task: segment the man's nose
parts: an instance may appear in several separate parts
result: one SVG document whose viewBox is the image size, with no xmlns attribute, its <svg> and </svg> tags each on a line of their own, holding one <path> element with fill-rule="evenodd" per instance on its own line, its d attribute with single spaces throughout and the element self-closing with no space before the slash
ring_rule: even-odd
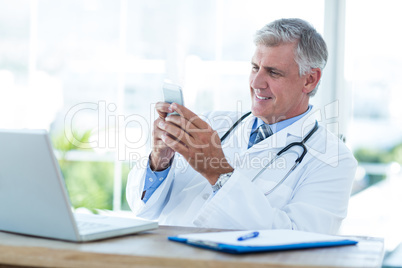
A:
<svg viewBox="0 0 402 268">
<path fill-rule="evenodd" d="M 253 77 L 252 75 L 251 87 L 255 89 L 263 89 L 267 88 L 268 83 L 267 82 L 264 76 L 261 71 L 258 71 Z"/>
</svg>

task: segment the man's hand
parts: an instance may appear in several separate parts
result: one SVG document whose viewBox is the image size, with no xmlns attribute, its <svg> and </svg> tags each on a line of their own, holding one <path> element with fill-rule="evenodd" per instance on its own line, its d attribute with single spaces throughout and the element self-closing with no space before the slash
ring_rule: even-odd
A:
<svg viewBox="0 0 402 268">
<path fill-rule="evenodd" d="M 171 113 L 170 104 L 163 102 L 158 102 L 155 107 L 156 111 L 158 112 L 159 116 L 154 122 L 153 139 L 153 143 L 152 150 L 150 158 L 150 166 L 151 170 L 156 171 L 160 171 L 166 169 L 169 165 L 170 161 L 174 155 L 174 151 L 166 145 L 162 139 L 162 137 L 165 133 L 159 126 L 161 122 L 165 122 L 168 113 Z"/>
<path fill-rule="evenodd" d="M 158 135 L 165 146 L 168 146 L 171 151 L 168 151 L 164 146 L 164 151 L 172 152 L 173 151 L 180 153 L 188 162 L 191 166 L 208 180 L 212 185 L 216 183 L 219 175 L 233 171 L 233 169 L 227 161 L 221 147 L 220 139 L 216 131 L 211 128 L 208 124 L 191 111 L 183 106 L 173 103 L 169 107 L 163 106 L 164 108 L 158 110 L 166 112 L 176 111 L 180 116 L 174 115 L 165 117 L 165 120 L 160 120 L 156 122 L 158 129 Z"/>
</svg>

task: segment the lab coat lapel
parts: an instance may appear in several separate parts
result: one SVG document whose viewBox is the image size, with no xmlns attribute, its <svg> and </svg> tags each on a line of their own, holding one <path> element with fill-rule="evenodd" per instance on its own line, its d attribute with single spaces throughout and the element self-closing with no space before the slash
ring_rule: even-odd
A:
<svg viewBox="0 0 402 268">
<path fill-rule="evenodd" d="M 313 127 L 316 119 L 316 113 L 313 111 L 311 111 L 302 118 L 291 125 L 283 129 L 255 145 L 248 149 L 249 154 L 256 153 L 265 150 L 269 149 L 282 148 L 286 146 L 289 142 L 289 137 L 295 137 L 299 140 L 309 132 Z M 250 130 L 248 133 L 248 138 L 250 135 Z"/>
<path fill-rule="evenodd" d="M 228 139 L 223 143 L 224 151 L 226 155 L 233 155 L 234 153 L 245 152 L 247 149 L 252 126 L 255 119 L 255 118 L 251 113 L 251 115 L 245 118 L 233 131 L 228 137 Z"/>
</svg>

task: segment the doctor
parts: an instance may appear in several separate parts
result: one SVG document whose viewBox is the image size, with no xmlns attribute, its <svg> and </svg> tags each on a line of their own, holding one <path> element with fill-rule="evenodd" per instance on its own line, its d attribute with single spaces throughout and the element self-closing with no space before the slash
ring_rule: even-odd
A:
<svg viewBox="0 0 402 268">
<path fill-rule="evenodd" d="M 346 215 L 349 198 L 357 164 L 352 154 L 340 140 L 319 124 L 315 127 L 314 111 L 308 101 L 316 92 L 327 58 L 326 43 L 311 25 L 301 19 L 281 19 L 268 24 L 256 33 L 255 40 L 256 50 L 251 60 L 250 93 L 252 102 L 251 114 L 242 116 L 237 113 L 212 112 L 201 118 L 188 109 L 178 104 L 159 103 L 155 106 L 160 117 L 154 121 L 153 146 L 147 167 L 137 166 L 130 172 L 126 191 L 128 203 L 135 214 L 140 217 L 156 220 L 163 225 L 196 226 L 200 227 L 230 229 L 290 229 L 335 234 Z M 302 146 L 293 146 L 283 153 L 278 153 L 288 145 L 305 139 L 306 155 L 293 170 L 294 163 L 303 153 Z M 166 114 L 177 111 L 181 116 Z M 224 141 L 219 139 L 227 133 Z"/>
</svg>

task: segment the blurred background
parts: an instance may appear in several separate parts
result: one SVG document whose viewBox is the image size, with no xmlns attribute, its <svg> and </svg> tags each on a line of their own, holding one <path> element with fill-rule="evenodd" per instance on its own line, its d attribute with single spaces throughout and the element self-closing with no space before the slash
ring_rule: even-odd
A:
<svg viewBox="0 0 402 268">
<path fill-rule="evenodd" d="M 402 84 L 398 75 L 402 64 L 402 39 L 395 26 L 401 25 L 399 1 L 387 0 L 378 1 L 358 0 L 286 0 L 282 1 L 260 0 L 145 0 L 75 0 L 63 1 L 41 0 L 0 0 L 0 128 L 43 128 L 49 130 L 74 208 L 103 209 L 121 211 L 128 210 L 124 192 L 128 173 L 134 164 L 143 164 L 150 146 L 149 132 L 154 118 L 154 104 L 162 99 L 161 86 L 165 78 L 182 85 L 186 106 L 198 113 L 210 110 L 234 110 L 245 113 L 250 107 L 248 80 L 251 57 L 254 51 L 253 36 L 256 30 L 275 19 L 297 17 L 307 20 L 324 36 L 329 48 L 330 56 L 319 91 L 312 101 L 315 107 L 321 110 L 322 120 L 331 130 L 342 136 L 359 161 L 359 167 L 353 191 L 354 195 L 390 177 L 399 177 L 402 160 Z"/>
</svg>

